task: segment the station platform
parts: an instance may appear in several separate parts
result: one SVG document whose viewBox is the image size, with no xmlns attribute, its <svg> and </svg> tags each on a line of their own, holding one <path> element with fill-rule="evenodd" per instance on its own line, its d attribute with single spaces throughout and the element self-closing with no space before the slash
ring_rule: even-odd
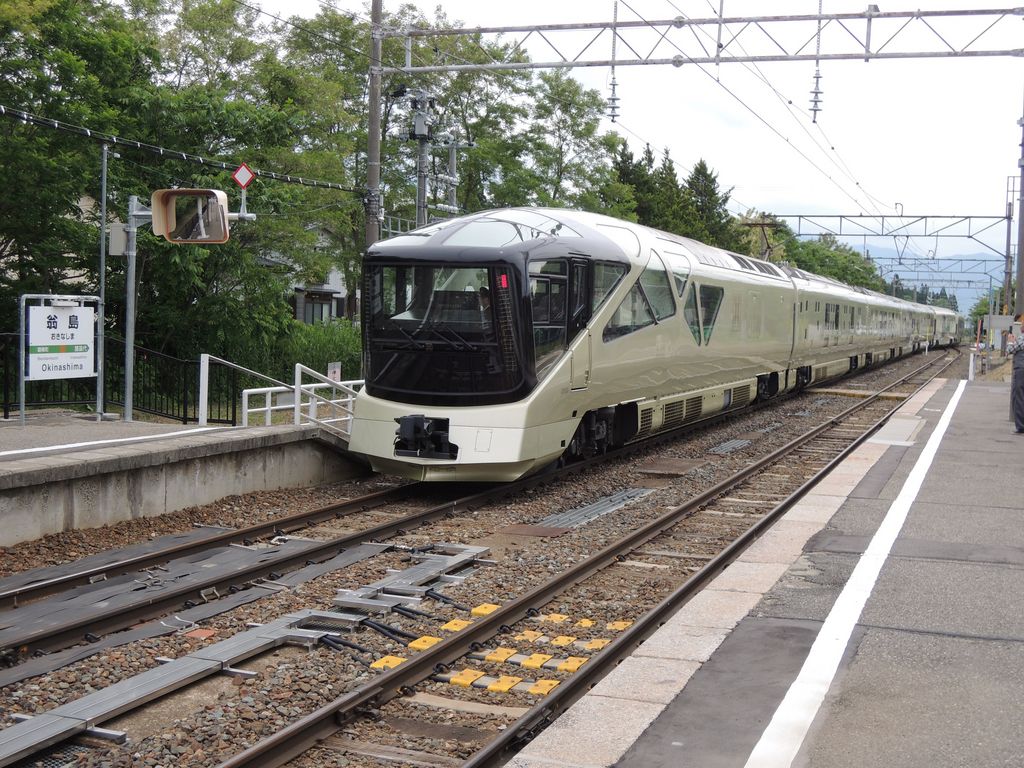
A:
<svg viewBox="0 0 1024 768">
<path fill-rule="evenodd" d="M 0 419 L 0 462 L 7 462 L 42 456 L 74 452 L 155 440 L 225 430 L 229 427 L 188 425 L 147 421 L 98 420 L 96 415 L 58 409 L 38 411 L 28 411 L 23 425 L 17 415 L 7 419 Z"/>
<path fill-rule="evenodd" d="M 515 768 L 706 768 L 1022 766 L 1024 761 L 1024 497 L 1021 487 L 1024 435 L 1015 434 L 1009 418 L 1009 387 L 1004 383 L 937 381 L 906 403 L 870 441 L 863 444 L 767 533 L 625 661 L 507 764 Z"/>
<path fill-rule="evenodd" d="M 225 497 L 269 489 L 317 485 L 358 475 L 366 471 L 349 458 L 345 441 L 315 425 L 289 425 L 240 427 L 187 425 L 144 421 L 99 421 L 93 416 L 66 411 L 31 412 L 22 425 L 17 417 L 0 422 L 0 548 L 55 533 L 104 525 L 126 519 L 152 516 L 209 503 Z"/>
</svg>

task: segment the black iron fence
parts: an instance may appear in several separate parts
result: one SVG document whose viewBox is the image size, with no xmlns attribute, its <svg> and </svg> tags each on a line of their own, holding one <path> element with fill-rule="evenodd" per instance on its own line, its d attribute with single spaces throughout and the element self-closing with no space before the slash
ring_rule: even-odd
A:
<svg viewBox="0 0 1024 768">
<path fill-rule="evenodd" d="M 134 354 L 133 397 L 133 410 L 185 423 L 198 421 L 199 391 L 199 361 L 181 359 L 136 346 Z M 25 407 L 96 407 L 96 378 L 89 378 L 26 382 Z M 240 392 L 237 371 L 222 366 L 212 366 L 210 372 L 208 407 L 208 423 L 236 425 Z M 122 339 L 107 337 L 105 341 L 104 390 L 103 412 L 124 408 L 125 403 L 125 345 Z M 0 334 L 0 357 L 4 418 L 8 418 L 18 410 L 19 341 L 18 334 Z"/>
</svg>

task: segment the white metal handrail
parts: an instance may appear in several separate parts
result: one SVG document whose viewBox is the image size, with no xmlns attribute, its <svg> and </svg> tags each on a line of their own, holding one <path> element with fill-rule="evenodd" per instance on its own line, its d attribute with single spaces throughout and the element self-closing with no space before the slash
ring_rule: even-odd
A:
<svg viewBox="0 0 1024 768">
<path fill-rule="evenodd" d="M 346 439 L 350 437 L 354 403 L 358 391 L 364 384 L 364 380 L 352 380 L 344 382 L 337 382 L 301 364 L 296 364 L 294 389 L 295 397 L 293 405 L 295 424 L 305 423 L 314 423 L 340 433 Z M 303 384 L 303 379 L 306 375 L 319 383 L 311 384 Z M 321 408 L 327 408 L 327 415 L 321 418 Z M 329 390 L 331 394 L 327 397 L 319 393 L 324 390 Z"/>
<path fill-rule="evenodd" d="M 294 425 L 314 423 L 341 434 L 344 438 L 349 438 L 355 397 L 364 382 L 360 380 L 337 382 L 301 364 L 295 366 L 294 384 L 290 385 L 260 373 L 209 354 L 202 354 L 200 360 L 200 388 L 198 408 L 198 422 L 203 427 L 208 421 L 209 367 L 211 362 L 218 363 L 268 382 L 274 386 L 244 389 L 242 393 L 242 426 L 249 426 L 250 416 L 262 414 L 265 425 L 271 425 L 274 413 L 292 411 Z M 303 384 L 304 376 L 315 379 L 315 383 Z M 250 404 L 251 400 L 263 397 L 262 404 Z M 287 402 L 280 396 L 290 394 Z"/>
<path fill-rule="evenodd" d="M 209 407 L 209 370 L 211 361 L 250 375 L 286 389 L 292 389 L 289 385 L 266 375 L 203 352 L 200 356 L 200 373 L 198 411 L 197 418 L 200 426 L 206 426 L 208 421 Z"/>
</svg>

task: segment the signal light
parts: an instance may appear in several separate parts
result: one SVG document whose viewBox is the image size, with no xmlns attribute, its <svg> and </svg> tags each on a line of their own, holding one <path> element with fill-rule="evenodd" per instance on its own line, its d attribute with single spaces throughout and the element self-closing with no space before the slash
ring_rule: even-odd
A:
<svg viewBox="0 0 1024 768">
<path fill-rule="evenodd" d="M 153 232 L 173 243 L 184 244 L 213 244 L 224 243 L 229 239 L 228 206 L 226 193 L 220 190 L 206 189 L 164 189 L 153 192 L 151 204 Z"/>
</svg>

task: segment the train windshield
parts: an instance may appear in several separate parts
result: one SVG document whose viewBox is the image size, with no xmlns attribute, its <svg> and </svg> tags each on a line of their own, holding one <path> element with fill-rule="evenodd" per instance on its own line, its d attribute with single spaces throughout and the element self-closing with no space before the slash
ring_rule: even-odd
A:
<svg viewBox="0 0 1024 768">
<path fill-rule="evenodd" d="M 366 388 L 373 395 L 415 403 L 476 405 L 507 402 L 518 398 L 525 380 L 518 341 L 514 333 L 513 270 L 502 265 L 417 264 L 367 265 L 365 274 L 364 323 Z"/>
</svg>

